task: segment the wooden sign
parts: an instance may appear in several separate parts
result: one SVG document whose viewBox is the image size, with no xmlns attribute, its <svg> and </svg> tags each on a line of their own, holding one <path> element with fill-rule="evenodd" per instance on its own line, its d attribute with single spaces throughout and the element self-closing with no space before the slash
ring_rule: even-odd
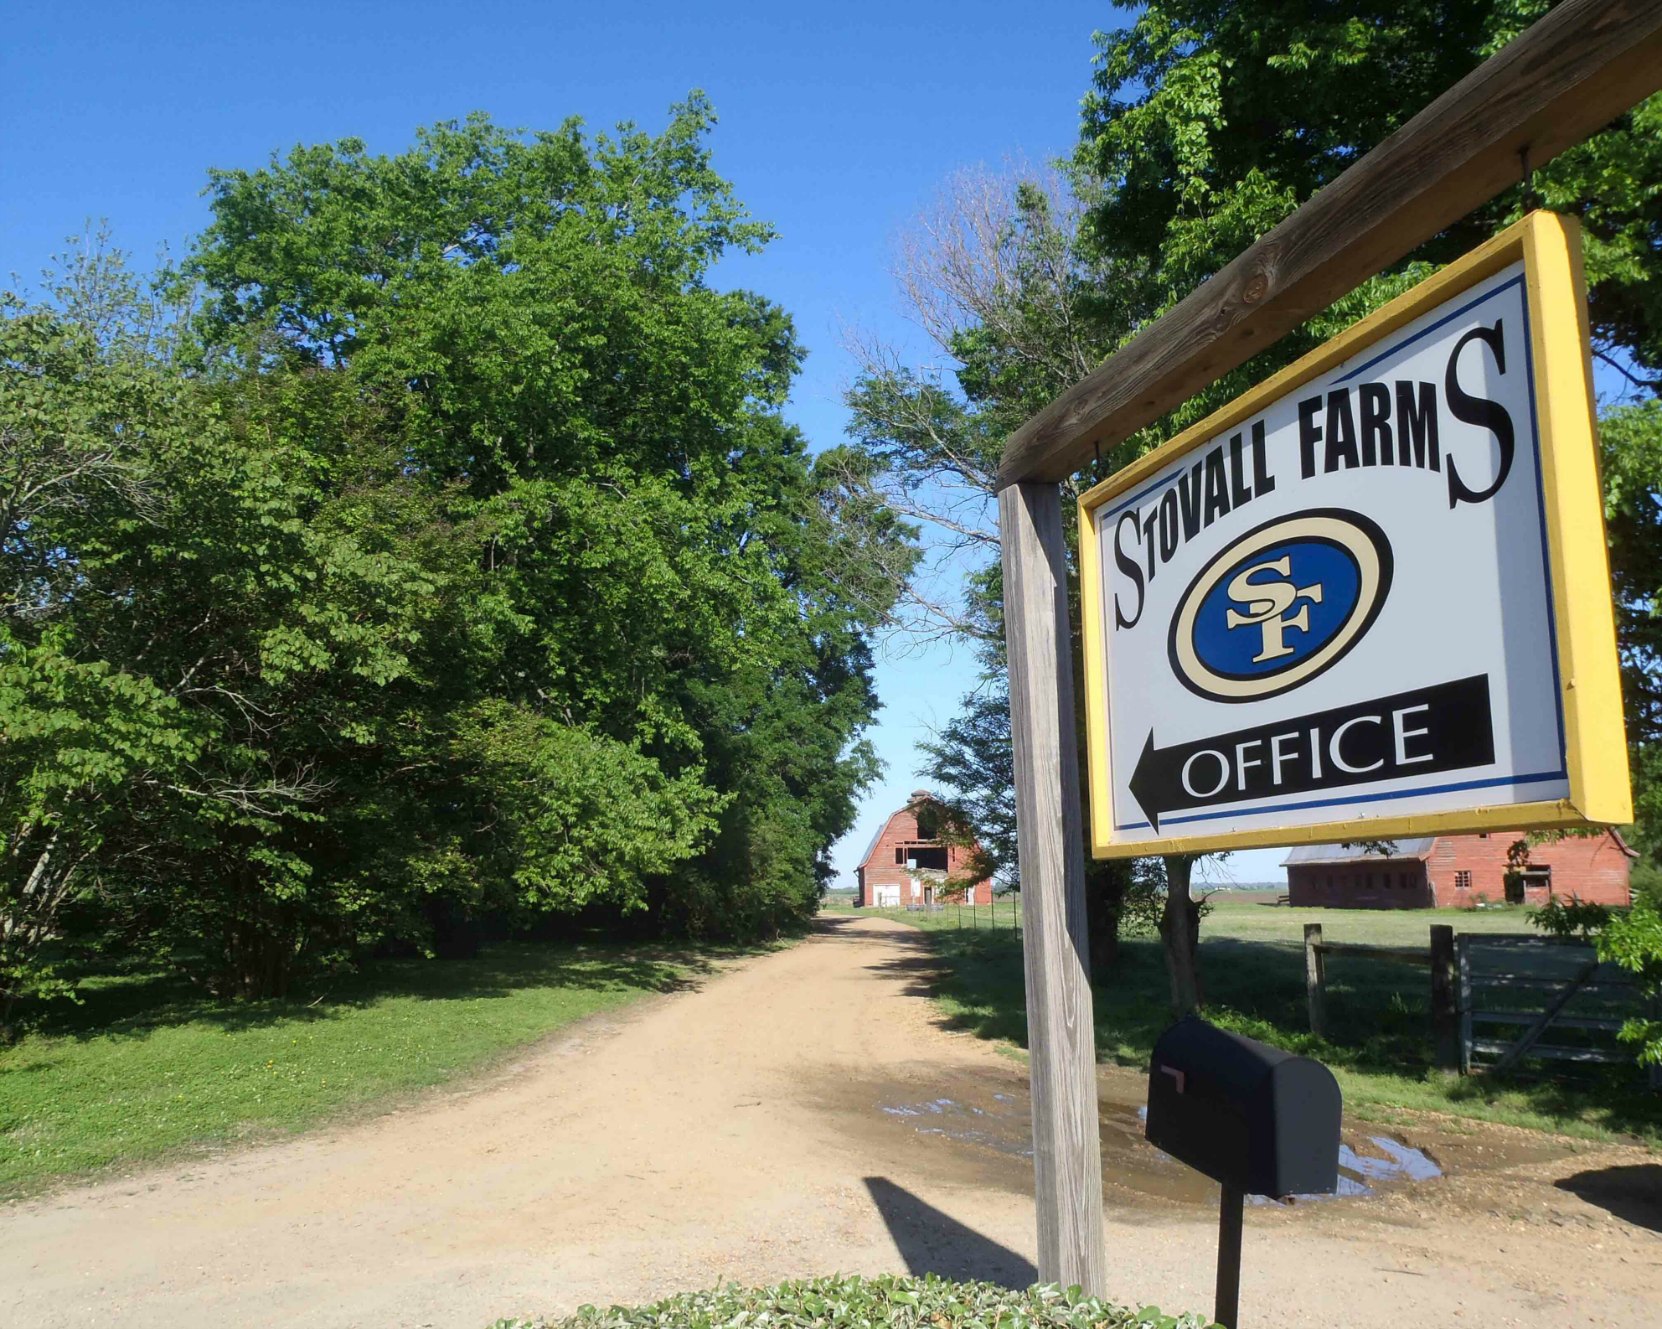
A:
<svg viewBox="0 0 1662 1329">
<path fill-rule="evenodd" d="M 1596 451 L 1578 231 L 1573 222 L 1537 212 L 1082 497 L 1080 539 L 1093 850 L 1098 857 L 1630 820 L 1631 810 Z"/>
</svg>

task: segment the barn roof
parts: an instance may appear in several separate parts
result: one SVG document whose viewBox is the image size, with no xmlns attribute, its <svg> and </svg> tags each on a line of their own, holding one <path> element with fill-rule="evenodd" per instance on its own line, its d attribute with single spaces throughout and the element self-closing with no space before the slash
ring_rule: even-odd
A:
<svg viewBox="0 0 1662 1329">
<path fill-rule="evenodd" d="M 892 813 L 878 825 L 866 847 L 857 865 L 857 869 L 867 867 L 870 863 L 872 855 L 886 830 L 896 814 Z"/>
<path fill-rule="evenodd" d="M 1392 851 L 1388 854 L 1378 849 L 1368 849 L 1357 843 L 1337 843 L 1305 845 L 1292 850 L 1281 866 L 1348 863 L 1370 861 L 1423 860 L 1428 856 L 1436 837 L 1409 838 L 1392 841 Z"/>
<path fill-rule="evenodd" d="M 872 856 L 885 833 L 895 818 L 915 808 L 922 803 L 940 803 L 939 797 L 930 791 L 921 789 L 911 792 L 905 805 L 895 810 L 878 825 L 858 863 L 857 870 L 870 865 Z"/>
<path fill-rule="evenodd" d="M 876 828 L 861 857 L 858 866 L 862 868 L 869 865 L 873 854 L 886 831 L 895 818 L 914 807 L 919 802 L 933 798 L 927 791 L 918 790 L 911 794 L 906 805 L 890 813 Z"/>
<path fill-rule="evenodd" d="M 1298 847 L 1290 851 L 1282 866 L 1368 862 L 1380 862 L 1390 860 L 1422 860 L 1427 858 L 1438 836 L 1395 840 L 1391 854 L 1366 850 L 1359 844 L 1318 844 Z M 1637 859 L 1640 855 L 1630 847 L 1615 828 L 1608 828 L 1607 834 L 1616 847 L 1627 857 Z M 1550 849 L 1552 845 L 1546 844 L 1541 849 Z"/>
</svg>

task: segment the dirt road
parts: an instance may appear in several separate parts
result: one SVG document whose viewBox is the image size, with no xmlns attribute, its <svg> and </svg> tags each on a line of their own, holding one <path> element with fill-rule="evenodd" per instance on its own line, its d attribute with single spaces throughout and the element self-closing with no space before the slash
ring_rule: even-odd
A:
<svg viewBox="0 0 1662 1329">
<path fill-rule="evenodd" d="M 835 1271 L 932 1270 L 1030 1282 L 1033 1235 L 1023 1067 L 991 1046 L 941 1028 L 926 997 L 930 963 L 922 934 L 878 918 L 827 920 L 813 939 L 554 1042 L 468 1091 L 434 1095 L 387 1117 L 0 1208 L 0 1324 L 92 1323 L 150 1326 L 428 1326 L 477 1329 L 498 1315 L 566 1310 L 584 1302 L 631 1301 L 721 1281 L 763 1282 Z M 1448 1172 L 1437 1181 L 1388 1183 L 1370 1195 L 1248 1213 L 1242 1319 L 1253 1326 L 1650 1325 L 1662 1296 L 1662 1174 L 1646 1154 L 1463 1125 L 1406 1137 Z M 1136 1139 L 1137 1076 L 1103 1076 L 1111 1294 L 1124 1301 L 1210 1309 L 1213 1195 Z"/>
</svg>

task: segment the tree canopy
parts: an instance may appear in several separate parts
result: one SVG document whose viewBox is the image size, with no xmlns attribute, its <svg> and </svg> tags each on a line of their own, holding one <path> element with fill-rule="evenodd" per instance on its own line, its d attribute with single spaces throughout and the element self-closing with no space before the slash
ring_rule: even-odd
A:
<svg viewBox="0 0 1662 1329">
<path fill-rule="evenodd" d="M 1077 166 L 1091 177 L 1094 193 L 1083 230 L 1092 255 L 1114 264 L 1116 284 L 1129 316 L 1117 331 L 1122 339 L 1180 299 L 1553 6 L 1546 0 L 1464 0 L 1460 3 L 1262 6 L 1232 0 L 1167 0 L 1144 6 L 1116 1 L 1116 8 L 1136 14 L 1131 25 L 1098 35 L 1093 83 L 1084 100 Z M 1652 97 L 1604 131 L 1533 171 L 1515 187 L 1447 229 L 1404 262 L 1343 298 L 1302 330 L 1196 399 L 1184 417 L 1213 408 L 1256 379 L 1354 321 L 1443 263 L 1477 245 L 1534 203 L 1578 216 L 1585 227 L 1591 317 L 1596 348 L 1653 396 L 1662 373 L 1662 300 L 1656 289 L 1658 207 L 1662 192 L 1662 98 Z"/>
<path fill-rule="evenodd" d="M 811 452 L 779 412 L 802 356 L 787 313 L 755 293 L 716 289 L 710 271 L 723 253 L 769 239 L 709 164 L 710 107 L 694 96 L 656 136 L 630 127 L 590 139 L 577 121 L 527 137 L 476 116 L 423 129 L 408 152 L 377 157 L 356 140 L 296 149 L 259 169 L 212 173 L 212 220 L 157 302 L 99 250 L 82 257 L 54 298 L 31 305 L 9 296 L 0 330 L 1 495 L 0 742 L 0 995 L 45 990 L 39 942 L 67 920 L 166 960 L 229 992 L 279 993 L 296 973 L 381 947 L 461 945 L 482 920 L 518 927 L 557 913 L 709 935 L 766 935 L 805 919 L 875 759 L 860 734 L 875 714 L 869 644 L 909 563 L 906 526 L 856 482 L 863 461 Z"/>
</svg>

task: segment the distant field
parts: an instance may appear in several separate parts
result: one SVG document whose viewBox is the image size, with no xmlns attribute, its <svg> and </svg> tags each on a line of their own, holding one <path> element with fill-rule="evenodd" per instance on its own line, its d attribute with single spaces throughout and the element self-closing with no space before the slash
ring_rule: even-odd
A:
<svg viewBox="0 0 1662 1329">
<path fill-rule="evenodd" d="M 1428 1110 L 1596 1137 L 1631 1134 L 1662 1144 L 1662 1096 L 1645 1091 L 1640 1073 L 1626 1066 L 1572 1082 L 1451 1076 L 1432 1067 L 1427 969 L 1385 959 L 1348 956 L 1330 958 L 1327 971 L 1328 1037 L 1318 1040 L 1308 1032 L 1302 927 L 1320 922 L 1325 940 L 1396 947 L 1428 945 L 1431 923 L 1452 923 L 1457 932 L 1532 934 L 1522 907 L 1478 911 L 1294 909 L 1274 904 L 1276 892 L 1216 892 L 1202 926 L 1201 963 L 1209 1019 L 1228 1028 L 1322 1060 L 1335 1071 L 1349 1103 L 1383 1119 L 1400 1110 Z M 956 1027 L 1025 1047 L 1026 1029 L 1020 936 L 1001 913 L 1001 930 L 989 930 L 985 908 L 976 931 L 958 924 L 951 908 L 931 914 L 873 910 L 930 932 L 948 971 L 935 997 Z M 1127 1066 L 1146 1067 L 1155 1038 L 1171 1023 L 1163 955 L 1157 938 L 1126 938 L 1117 970 L 1094 990 L 1098 1059 Z"/>
<path fill-rule="evenodd" d="M 1457 931 L 1493 934 L 1533 934 L 1522 905 L 1479 910 L 1453 909 L 1382 910 L 1302 908 L 1275 905 L 1275 892 L 1221 892 L 1209 896 L 1211 911 L 1202 929 L 1211 935 L 1246 940 L 1285 941 L 1302 949 L 1304 924 L 1321 923 L 1325 940 L 1387 946 L 1428 944 L 1431 923 L 1453 924 Z"/>
</svg>

